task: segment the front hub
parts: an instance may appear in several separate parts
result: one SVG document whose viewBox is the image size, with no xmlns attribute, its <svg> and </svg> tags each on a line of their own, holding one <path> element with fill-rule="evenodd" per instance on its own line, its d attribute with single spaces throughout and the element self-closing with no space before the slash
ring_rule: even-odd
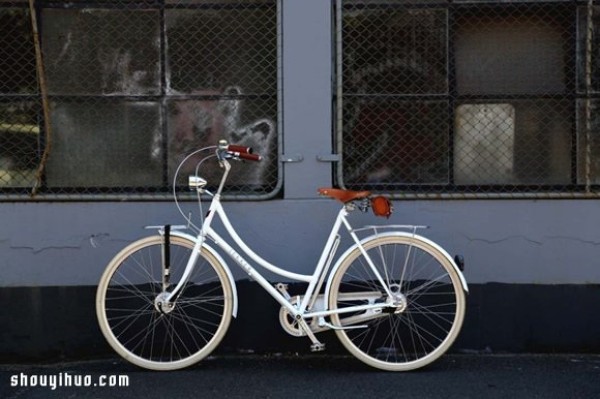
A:
<svg viewBox="0 0 600 399">
<path fill-rule="evenodd" d="M 170 313 L 174 308 L 174 302 L 168 302 L 169 293 L 165 292 L 159 294 L 156 298 L 154 302 L 154 305 L 157 311 L 161 313 L 166 314 Z"/>
</svg>

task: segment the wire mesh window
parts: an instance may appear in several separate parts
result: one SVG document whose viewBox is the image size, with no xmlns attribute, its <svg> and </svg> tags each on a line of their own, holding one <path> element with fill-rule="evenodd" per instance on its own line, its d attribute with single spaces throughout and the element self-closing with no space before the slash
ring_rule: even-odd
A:
<svg viewBox="0 0 600 399">
<path fill-rule="evenodd" d="M 234 166 L 227 191 L 232 196 L 269 197 L 277 192 L 281 178 L 277 162 L 279 136 L 278 61 L 278 0 L 185 0 L 35 1 L 34 13 L 30 12 L 28 1 L 0 1 L 0 194 L 27 194 L 35 186 L 38 197 L 94 194 L 92 198 L 123 197 L 157 198 L 171 190 L 176 166 L 190 152 L 216 143 L 220 139 L 252 146 L 267 162 Z M 182 169 L 182 182 L 187 179 L 187 171 L 193 171 L 205 153 L 191 159 Z M 218 165 L 202 164 L 200 174 L 212 178 L 218 176 Z M 37 79 L 36 68 L 42 66 L 44 79 Z M 36 56 L 36 39 L 40 50 Z"/>
<path fill-rule="evenodd" d="M 338 172 L 339 183 L 348 188 L 381 190 L 400 196 L 443 195 L 560 196 L 595 195 L 600 189 L 599 89 L 600 63 L 600 6 L 590 1 L 534 1 L 336 0 L 338 151 L 343 155 Z"/>
</svg>

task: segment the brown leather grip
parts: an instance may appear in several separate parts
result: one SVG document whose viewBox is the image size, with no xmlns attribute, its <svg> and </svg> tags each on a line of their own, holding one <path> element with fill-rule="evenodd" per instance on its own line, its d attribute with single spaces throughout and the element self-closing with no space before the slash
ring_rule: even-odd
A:
<svg viewBox="0 0 600 399">
<path fill-rule="evenodd" d="M 227 150 L 228 151 L 235 153 L 246 154 L 252 154 L 253 152 L 252 148 L 250 147 L 243 146 L 237 145 L 228 145 Z"/>
<path fill-rule="evenodd" d="M 252 161 L 261 161 L 262 159 L 262 157 L 261 156 L 257 154 L 245 153 L 236 153 L 235 155 L 242 159 Z"/>
</svg>

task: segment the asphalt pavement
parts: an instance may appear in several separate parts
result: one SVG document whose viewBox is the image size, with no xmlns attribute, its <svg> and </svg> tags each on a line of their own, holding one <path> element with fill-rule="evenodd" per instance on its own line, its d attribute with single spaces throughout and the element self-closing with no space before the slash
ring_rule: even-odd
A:
<svg viewBox="0 0 600 399">
<path fill-rule="evenodd" d="M 432 365 L 416 371 L 399 373 L 383 372 L 364 366 L 352 357 L 319 355 L 248 355 L 212 357 L 184 370 L 172 372 L 153 372 L 140 369 L 117 358 L 49 364 L 0 364 L 0 398 L 12 399 L 31 398 L 162 398 L 328 398 L 512 398 L 600 398 L 600 355 L 501 355 L 479 354 L 446 355 Z"/>
</svg>

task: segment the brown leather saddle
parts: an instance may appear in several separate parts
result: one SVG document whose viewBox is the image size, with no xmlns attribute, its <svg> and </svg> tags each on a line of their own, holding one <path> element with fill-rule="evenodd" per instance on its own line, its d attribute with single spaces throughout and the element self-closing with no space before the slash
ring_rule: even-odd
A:
<svg viewBox="0 0 600 399">
<path fill-rule="evenodd" d="M 337 200 L 343 203 L 346 203 L 354 200 L 367 198 L 371 195 L 371 191 L 356 191 L 340 189 L 332 188 L 319 188 L 318 191 L 320 195 L 324 195 Z"/>
</svg>

